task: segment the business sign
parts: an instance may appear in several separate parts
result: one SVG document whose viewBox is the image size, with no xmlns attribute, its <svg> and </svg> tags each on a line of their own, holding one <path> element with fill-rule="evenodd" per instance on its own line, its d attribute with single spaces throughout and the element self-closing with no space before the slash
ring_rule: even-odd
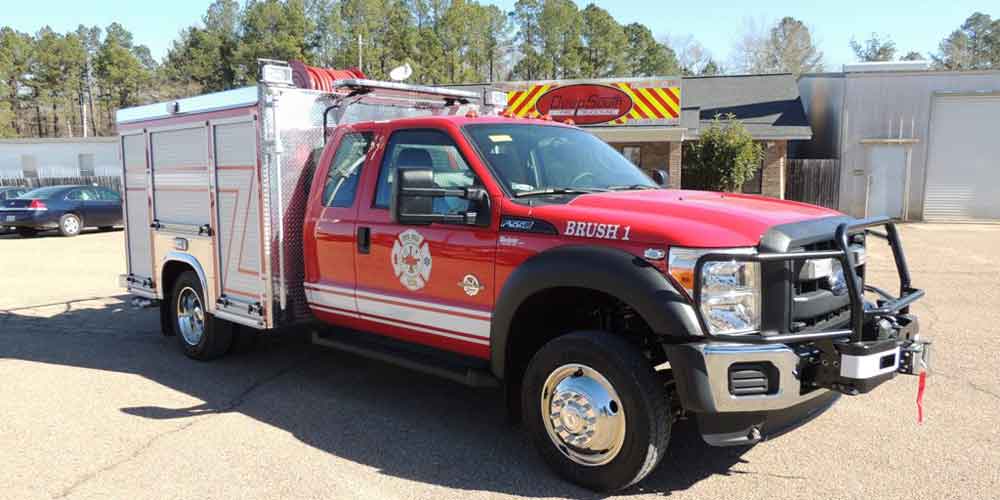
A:
<svg viewBox="0 0 1000 500">
<path fill-rule="evenodd" d="M 557 87 L 547 92 L 538 99 L 535 104 L 535 109 L 538 114 L 551 116 L 554 120 L 561 121 L 571 118 L 575 124 L 586 125 L 604 123 L 617 119 L 629 112 L 634 104 L 628 94 L 619 89 L 610 86 L 589 84 L 573 84 Z"/>
<path fill-rule="evenodd" d="M 681 88 L 678 80 L 652 79 L 648 80 L 612 81 L 565 81 L 526 83 L 509 83 L 496 85 L 507 90 L 507 112 L 519 117 L 537 117 L 546 115 L 557 121 L 571 120 L 577 125 L 675 125 L 679 120 Z"/>
</svg>

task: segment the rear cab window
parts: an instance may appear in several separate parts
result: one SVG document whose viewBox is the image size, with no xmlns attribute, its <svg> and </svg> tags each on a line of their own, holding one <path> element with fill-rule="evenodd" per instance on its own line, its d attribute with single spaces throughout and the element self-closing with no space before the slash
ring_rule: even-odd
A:
<svg viewBox="0 0 1000 500">
<path fill-rule="evenodd" d="M 373 142 L 373 132 L 368 132 L 346 133 L 341 140 L 330 164 L 322 195 L 322 202 L 325 207 L 349 207 L 353 206 L 360 178 L 367 154 Z"/>
</svg>

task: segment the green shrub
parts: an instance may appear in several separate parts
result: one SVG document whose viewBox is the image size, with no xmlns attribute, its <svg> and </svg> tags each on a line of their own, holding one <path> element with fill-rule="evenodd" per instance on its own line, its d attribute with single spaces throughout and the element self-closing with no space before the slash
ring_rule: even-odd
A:
<svg viewBox="0 0 1000 500">
<path fill-rule="evenodd" d="M 710 125 L 701 131 L 699 141 L 684 142 L 683 159 L 683 183 L 685 188 L 733 192 L 740 191 L 744 183 L 753 177 L 763 160 L 764 150 L 762 145 L 754 141 L 751 135 L 734 114 L 716 115 Z"/>
</svg>

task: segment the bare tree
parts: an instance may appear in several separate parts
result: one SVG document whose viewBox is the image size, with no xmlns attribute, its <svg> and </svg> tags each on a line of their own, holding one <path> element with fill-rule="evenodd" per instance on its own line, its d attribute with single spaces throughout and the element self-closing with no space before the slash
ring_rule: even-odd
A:
<svg viewBox="0 0 1000 500">
<path fill-rule="evenodd" d="M 690 33 L 685 35 L 669 36 L 663 38 L 662 43 L 670 47 L 676 53 L 677 59 L 683 74 L 688 75 L 697 75 L 701 74 L 707 65 L 714 60 L 712 55 L 708 49 L 694 38 Z"/>
<path fill-rule="evenodd" d="M 823 71 L 823 54 L 816 46 L 809 28 L 799 20 L 787 16 L 765 28 L 761 27 L 767 25 L 751 19 L 745 22 L 746 27 L 742 35 L 735 41 L 731 65 L 746 73 L 768 73 L 789 72 L 796 76 L 808 72 Z"/>
</svg>

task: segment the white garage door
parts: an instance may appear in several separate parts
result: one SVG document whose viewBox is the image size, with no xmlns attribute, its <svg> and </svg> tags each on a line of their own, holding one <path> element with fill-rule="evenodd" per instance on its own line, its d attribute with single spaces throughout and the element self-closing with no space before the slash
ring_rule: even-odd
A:
<svg viewBox="0 0 1000 500">
<path fill-rule="evenodd" d="M 1000 142 L 997 125 L 1000 120 L 1000 96 L 949 96 L 936 97 L 933 104 L 924 209 L 924 219 L 930 221 L 1000 219 Z"/>
</svg>

